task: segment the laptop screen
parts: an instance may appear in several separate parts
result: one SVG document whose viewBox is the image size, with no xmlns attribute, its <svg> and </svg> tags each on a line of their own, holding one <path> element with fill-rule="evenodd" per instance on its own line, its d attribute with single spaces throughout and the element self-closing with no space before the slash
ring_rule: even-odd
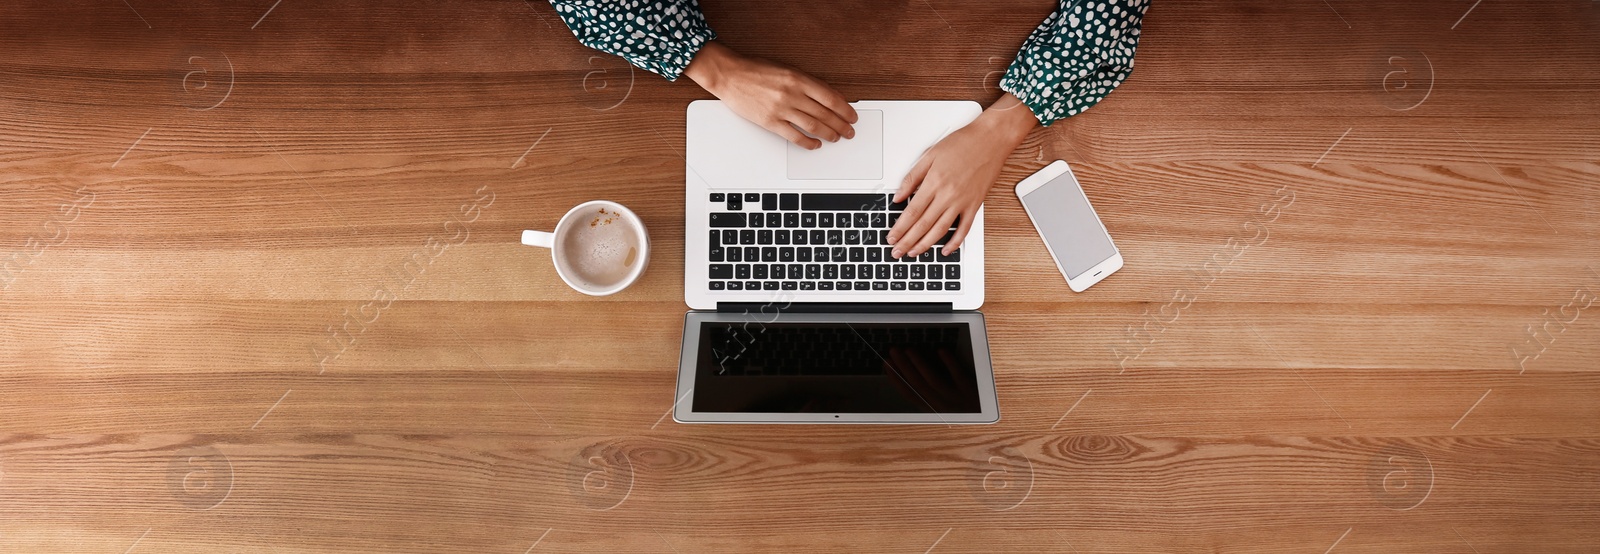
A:
<svg viewBox="0 0 1600 554">
<path fill-rule="evenodd" d="M 970 331 L 966 323 L 768 323 L 750 322 L 702 322 L 693 408 L 697 412 L 800 413 L 980 413 L 980 405 Z"/>
</svg>

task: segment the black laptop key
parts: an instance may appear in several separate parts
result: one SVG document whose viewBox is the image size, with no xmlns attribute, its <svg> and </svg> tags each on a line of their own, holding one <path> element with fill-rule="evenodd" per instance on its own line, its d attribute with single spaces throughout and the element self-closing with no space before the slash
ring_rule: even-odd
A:
<svg viewBox="0 0 1600 554">
<path fill-rule="evenodd" d="M 888 290 L 888 283 L 885 281 L 872 281 L 872 290 L 879 291 Z"/>
<path fill-rule="evenodd" d="M 727 290 L 735 290 L 735 291 L 743 289 L 743 283 L 739 281 L 728 281 L 726 285 Z"/>
<path fill-rule="evenodd" d="M 872 264 L 857 264 L 857 279 L 861 279 L 863 280 L 872 278 L 873 270 Z"/>
<path fill-rule="evenodd" d="M 817 280 L 822 278 L 821 271 L 821 264 L 805 264 L 804 279 Z"/>
<path fill-rule="evenodd" d="M 725 202 L 725 193 L 710 193 L 710 202 Z"/>
<path fill-rule="evenodd" d="M 762 229 L 757 232 L 757 244 L 764 245 L 768 245 L 773 244 L 773 238 L 774 234 L 772 230 L 768 229 Z"/>
<path fill-rule="evenodd" d="M 785 281 L 781 283 L 782 290 L 797 290 L 797 281 Z"/>
<path fill-rule="evenodd" d="M 773 228 L 782 227 L 782 214 L 778 213 L 766 213 L 766 227 Z"/>
<path fill-rule="evenodd" d="M 948 255 L 944 252 L 944 248 L 941 247 L 939 252 L 937 255 L 937 261 L 942 262 L 960 262 L 960 250 L 957 250 L 948 254 Z"/>
<path fill-rule="evenodd" d="M 854 262 L 861 262 L 865 261 L 865 249 L 861 247 L 851 247 L 849 250 L 849 261 Z"/>
<path fill-rule="evenodd" d="M 760 228 L 765 226 L 764 224 L 765 220 L 760 213 L 749 214 L 748 222 L 748 226 L 754 228 Z"/>
<path fill-rule="evenodd" d="M 903 280 L 908 278 L 907 269 L 908 266 L 904 265 L 894 265 L 892 271 L 892 278 L 899 280 Z"/>
<path fill-rule="evenodd" d="M 822 266 L 822 279 L 834 280 L 839 279 L 840 267 L 838 264 L 826 264 Z"/>
<path fill-rule="evenodd" d="M 853 229 L 844 232 L 844 244 L 853 245 L 861 244 L 861 232 Z"/>
<path fill-rule="evenodd" d="M 801 209 L 810 211 L 839 210 L 884 210 L 887 204 L 885 195 L 881 193 L 806 193 L 801 195 Z"/>
<path fill-rule="evenodd" d="M 828 247 L 813 247 L 813 260 L 819 262 L 825 262 L 829 261 L 828 254 Z"/>
<path fill-rule="evenodd" d="M 751 265 L 747 263 L 742 263 L 735 265 L 735 271 L 734 278 L 741 279 L 751 279 Z"/>
<path fill-rule="evenodd" d="M 890 283 L 890 289 L 899 291 L 907 289 L 907 283 L 903 281 L 894 281 Z"/>
<path fill-rule="evenodd" d="M 721 281 L 710 281 L 708 285 L 709 290 L 724 290 L 725 286 L 725 282 Z"/>
<path fill-rule="evenodd" d="M 853 289 L 859 291 L 868 290 L 869 283 L 866 281 L 853 281 Z"/>
<path fill-rule="evenodd" d="M 825 281 L 823 282 L 817 283 L 817 289 L 823 291 L 830 291 L 834 290 L 834 283 L 829 281 Z"/>
<path fill-rule="evenodd" d="M 945 290 L 950 291 L 956 291 L 960 290 L 960 281 L 949 281 L 945 283 Z"/>
<path fill-rule="evenodd" d="M 740 213 L 715 212 L 710 214 L 710 227 L 715 228 L 738 228 L 746 226 L 746 214 Z"/>
<path fill-rule="evenodd" d="M 937 291 L 942 290 L 942 283 L 937 281 L 933 282 L 927 282 L 927 290 L 933 291 Z"/>
<path fill-rule="evenodd" d="M 803 269 L 803 264 L 790 263 L 787 267 L 788 279 L 800 279 Z"/>
<path fill-rule="evenodd" d="M 830 228 L 834 226 L 833 213 L 828 212 L 817 214 L 820 227 L 826 228 Z"/>
<path fill-rule="evenodd" d="M 726 261 L 731 262 L 737 262 L 742 261 L 742 248 L 736 246 L 726 248 Z"/>
<path fill-rule="evenodd" d="M 739 233 L 737 230 L 729 229 L 725 229 L 719 232 L 723 233 L 720 243 L 722 245 L 735 245 L 739 243 L 738 239 Z"/>
<path fill-rule="evenodd" d="M 778 253 L 777 247 L 767 246 L 761 248 L 761 261 L 768 262 L 777 261 Z"/>
<path fill-rule="evenodd" d="M 797 229 L 790 232 L 793 244 L 798 245 L 804 245 L 808 243 L 808 233 L 804 230 Z"/>
<path fill-rule="evenodd" d="M 913 281 L 909 283 L 909 290 L 916 291 L 920 291 L 924 290 L 924 283 L 920 281 Z"/>
<path fill-rule="evenodd" d="M 843 246 L 833 246 L 830 251 L 830 260 L 840 262 L 847 261 L 848 255 L 847 248 Z"/>
<path fill-rule="evenodd" d="M 878 262 L 882 261 L 882 254 L 880 248 L 866 248 L 866 261 L 871 262 Z"/>
<path fill-rule="evenodd" d="M 923 262 L 930 262 L 934 261 L 935 254 L 932 249 L 923 252 L 917 256 L 918 261 Z"/>
<path fill-rule="evenodd" d="M 792 210 L 798 210 L 800 206 L 799 194 L 795 193 L 784 193 L 779 195 L 779 209 L 787 211 Z"/>
<path fill-rule="evenodd" d="M 936 265 L 928 266 L 928 279 L 944 279 L 942 266 Z"/>
<path fill-rule="evenodd" d="M 754 230 L 749 229 L 739 230 L 740 241 L 739 239 L 739 244 L 744 245 L 752 245 L 756 243 L 756 235 Z"/>
<path fill-rule="evenodd" d="M 880 264 L 875 266 L 875 272 L 874 279 L 886 280 L 891 277 L 891 266 L 886 264 Z"/>
<path fill-rule="evenodd" d="M 816 229 L 809 231 L 809 243 L 815 245 L 827 244 L 826 243 L 827 232 L 819 229 Z"/>
<path fill-rule="evenodd" d="M 795 260 L 794 247 L 780 247 L 779 252 L 778 261 L 787 263 Z"/>
<path fill-rule="evenodd" d="M 721 241 L 722 231 L 716 230 L 714 229 L 710 231 L 709 246 L 715 247 L 722 245 Z"/>
<path fill-rule="evenodd" d="M 744 201 L 748 203 L 755 203 L 760 202 L 760 194 L 756 193 L 744 193 Z"/>
<path fill-rule="evenodd" d="M 878 245 L 879 232 L 868 230 L 863 232 L 862 239 L 863 244 L 870 245 Z"/>
<path fill-rule="evenodd" d="M 725 258 L 725 249 L 719 246 L 714 246 L 709 249 L 709 261 L 716 262 L 722 262 Z"/>
<path fill-rule="evenodd" d="M 734 266 L 731 264 L 709 264 L 708 277 L 711 279 L 731 279 L 734 275 Z"/>
<path fill-rule="evenodd" d="M 827 238 L 826 243 L 830 245 L 844 245 L 844 235 L 842 231 L 836 230 L 829 230 L 827 233 Z"/>
<path fill-rule="evenodd" d="M 766 281 L 762 283 L 762 290 L 778 290 L 779 286 L 778 282 L 774 281 Z"/>
<path fill-rule="evenodd" d="M 744 252 L 743 253 L 744 261 L 751 262 L 758 261 L 761 255 L 760 247 L 752 246 L 743 247 Z"/>
<path fill-rule="evenodd" d="M 868 228 L 870 225 L 870 221 L 869 214 L 865 213 L 855 213 L 853 219 L 853 226 L 857 228 Z"/>
<path fill-rule="evenodd" d="M 812 262 L 812 248 L 800 247 L 795 250 L 795 260 L 801 262 Z"/>
<path fill-rule="evenodd" d="M 754 264 L 751 273 L 747 278 L 761 280 L 768 279 L 767 264 Z"/>
<path fill-rule="evenodd" d="M 844 279 L 846 280 L 855 279 L 855 266 L 853 265 L 846 264 L 839 267 L 839 279 Z"/>
<path fill-rule="evenodd" d="M 918 280 L 926 278 L 925 266 L 919 264 L 910 266 L 909 273 L 909 278 Z"/>
<path fill-rule="evenodd" d="M 742 210 L 742 200 L 740 194 L 736 193 L 732 193 L 728 195 L 726 206 L 727 210 L 732 211 L 737 211 Z M 733 290 L 738 290 L 736 289 L 730 289 Z"/>
<path fill-rule="evenodd" d="M 817 226 L 817 214 L 808 212 L 806 213 L 801 213 L 800 216 L 801 227 L 806 228 L 813 228 Z"/>
<path fill-rule="evenodd" d="M 960 266 L 957 264 L 947 264 L 945 267 L 945 271 L 946 279 L 960 279 Z"/>
<path fill-rule="evenodd" d="M 904 201 L 891 203 L 887 208 L 891 211 L 903 211 L 907 206 L 909 202 L 909 197 Z"/>
<path fill-rule="evenodd" d="M 762 209 L 767 211 L 778 210 L 778 199 L 776 193 L 765 193 L 761 195 Z"/>
<path fill-rule="evenodd" d="M 887 222 L 887 226 L 891 228 L 895 226 L 899 218 L 902 214 L 902 212 L 889 212 Z"/>
<path fill-rule="evenodd" d="M 782 264 L 771 264 L 769 271 L 769 279 L 781 280 L 786 278 L 786 266 Z"/>
<path fill-rule="evenodd" d="M 790 231 L 783 229 L 778 229 L 773 232 L 774 236 L 774 243 L 780 245 L 786 245 L 790 244 Z"/>
<path fill-rule="evenodd" d="M 882 212 L 875 212 L 870 215 L 870 226 L 874 228 L 887 228 L 886 221 L 886 214 Z"/>
<path fill-rule="evenodd" d="M 799 283 L 799 290 L 805 290 L 807 291 L 816 289 L 817 283 L 809 281 L 804 281 Z"/>
<path fill-rule="evenodd" d="M 784 226 L 790 228 L 796 228 L 800 227 L 800 218 L 798 213 L 783 213 Z"/>
<path fill-rule="evenodd" d="M 852 227 L 850 213 L 835 213 L 835 225 L 839 228 L 847 228 Z"/>
<path fill-rule="evenodd" d="M 888 246 L 882 248 L 883 256 L 884 260 L 893 260 L 893 247 L 886 247 Z"/>
</svg>

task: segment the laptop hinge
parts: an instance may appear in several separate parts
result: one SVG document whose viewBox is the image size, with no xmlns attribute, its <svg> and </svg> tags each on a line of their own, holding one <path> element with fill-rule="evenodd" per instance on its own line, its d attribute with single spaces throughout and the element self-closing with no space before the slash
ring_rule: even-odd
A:
<svg viewBox="0 0 1600 554">
<path fill-rule="evenodd" d="M 797 302 L 781 304 L 773 302 L 718 302 L 716 311 L 724 313 L 858 313 L 945 313 L 953 311 L 953 304 L 949 302 L 864 303 Z"/>
</svg>

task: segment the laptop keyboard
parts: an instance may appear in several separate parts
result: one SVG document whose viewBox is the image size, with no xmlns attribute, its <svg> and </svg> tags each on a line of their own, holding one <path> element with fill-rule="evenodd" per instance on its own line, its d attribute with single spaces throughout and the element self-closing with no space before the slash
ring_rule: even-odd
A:
<svg viewBox="0 0 1600 554">
<path fill-rule="evenodd" d="M 916 257 L 894 258 L 886 237 L 907 204 L 892 202 L 892 195 L 877 193 L 710 193 L 709 290 L 751 291 L 803 290 L 873 292 L 896 292 L 961 291 L 960 250 L 946 255 L 942 248 L 952 237 L 955 229 L 949 229 L 934 247 Z"/>
</svg>

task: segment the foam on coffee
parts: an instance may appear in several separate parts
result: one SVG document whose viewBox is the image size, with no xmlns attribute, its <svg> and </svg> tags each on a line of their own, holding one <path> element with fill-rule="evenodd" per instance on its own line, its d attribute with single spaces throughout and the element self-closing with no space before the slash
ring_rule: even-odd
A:
<svg viewBox="0 0 1600 554">
<path fill-rule="evenodd" d="M 631 220 L 627 216 L 605 208 L 598 208 L 595 212 L 584 218 L 575 219 L 572 229 L 566 234 L 563 249 L 566 254 L 573 277 L 593 289 L 602 289 L 614 286 L 627 278 L 638 261 L 638 235 Z"/>
</svg>

